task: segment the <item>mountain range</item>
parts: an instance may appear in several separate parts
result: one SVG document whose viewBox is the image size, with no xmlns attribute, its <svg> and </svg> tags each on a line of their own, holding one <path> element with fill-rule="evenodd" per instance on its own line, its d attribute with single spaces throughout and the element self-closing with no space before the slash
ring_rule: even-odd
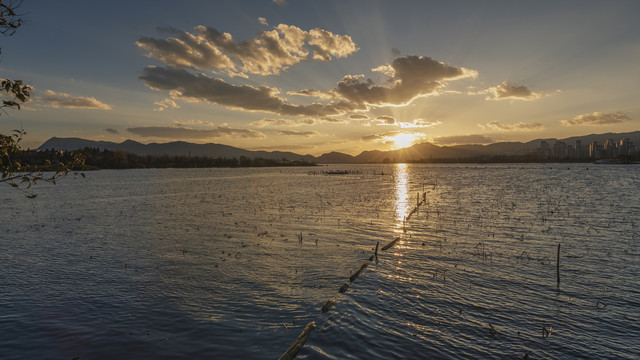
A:
<svg viewBox="0 0 640 360">
<path fill-rule="evenodd" d="M 179 141 L 166 143 L 156 143 L 144 144 L 131 140 L 127 140 L 121 143 L 105 141 L 97 141 L 78 138 L 64 138 L 52 137 L 41 145 L 37 150 L 64 150 L 69 151 L 78 150 L 88 147 L 103 150 L 122 151 L 140 155 L 199 156 L 217 158 L 238 158 L 242 156 L 250 158 L 280 159 L 312 161 L 318 163 L 365 163 L 382 162 L 386 159 L 400 162 L 424 159 L 461 159 L 475 157 L 503 155 L 524 155 L 540 148 L 541 141 L 545 141 L 551 146 L 559 140 L 572 147 L 578 139 L 584 146 L 595 141 L 602 145 L 608 138 L 617 141 L 626 137 L 635 144 L 640 145 L 640 130 L 636 132 L 595 134 L 559 139 L 554 138 L 538 139 L 527 142 L 501 142 L 485 145 L 469 145 L 439 146 L 427 142 L 414 145 L 403 149 L 387 151 L 372 150 L 363 152 L 355 156 L 338 152 L 330 152 L 317 157 L 310 155 L 302 155 L 290 152 L 272 151 L 253 151 L 215 143 L 199 144 Z"/>
</svg>

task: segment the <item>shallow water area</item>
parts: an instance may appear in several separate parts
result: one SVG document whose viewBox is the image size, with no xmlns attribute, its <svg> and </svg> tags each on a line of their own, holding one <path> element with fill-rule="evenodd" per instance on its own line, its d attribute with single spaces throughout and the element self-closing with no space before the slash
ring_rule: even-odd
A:
<svg viewBox="0 0 640 360">
<path fill-rule="evenodd" d="M 640 170 L 638 166 L 578 164 L 422 165 L 390 164 L 304 168 L 104 170 L 86 173 L 87 179 L 64 179 L 55 186 L 39 185 L 33 200 L 8 187 L 0 188 L 0 267 L 0 346 L 6 359 L 44 358 L 133 359 L 278 358 L 310 320 L 318 325 L 297 358 L 314 359 L 430 358 L 434 359 L 501 358 L 603 358 L 634 359 L 640 357 L 640 279 Z M 381 247 L 398 236 L 400 241 L 373 261 L 342 295 L 337 290 L 373 251 L 379 241 Z M 560 285 L 556 277 L 557 244 L 560 248 Z M 331 298 L 336 304 L 325 314 L 319 309 Z M 349 174 L 325 175 L 321 170 L 349 170 Z M 407 220 L 410 212 L 427 194 L 421 207 Z"/>
</svg>

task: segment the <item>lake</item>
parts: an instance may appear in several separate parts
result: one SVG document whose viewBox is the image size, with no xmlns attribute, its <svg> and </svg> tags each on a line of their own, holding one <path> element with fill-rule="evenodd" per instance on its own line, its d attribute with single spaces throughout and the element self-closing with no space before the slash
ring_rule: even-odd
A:
<svg viewBox="0 0 640 360">
<path fill-rule="evenodd" d="M 629 165 L 557 164 L 390 165 L 337 165 L 307 168 L 179 169 L 104 170 L 86 173 L 86 179 L 67 177 L 54 186 L 38 183 L 34 200 L 7 186 L 0 187 L 0 347 L 3 359 L 277 359 L 312 320 L 317 325 L 297 359 L 501 359 L 640 358 L 640 166 Z M 378 242 L 381 247 L 399 236 L 399 242 L 379 254 L 343 294 L 337 291 L 373 252 Z M 337 301 L 326 313 L 319 311 L 328 299 Z M 349 170 L 347 175 L 325 175 L 326 170 Z M 405 221 L 424 193 L 425 203 Z M 557 279 L 558 244 L 560 244 L 559 285 Z"/>
</svg>

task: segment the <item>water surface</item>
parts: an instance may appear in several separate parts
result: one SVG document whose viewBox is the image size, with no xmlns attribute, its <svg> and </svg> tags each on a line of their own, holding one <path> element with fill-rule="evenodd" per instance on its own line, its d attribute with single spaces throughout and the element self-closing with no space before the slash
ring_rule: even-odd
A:
<svg viewBox="0 0 640 360">
<path fill-rule="evenodd" d="M 115 358 L 144 359 L 278 358 L 310 320 L 318 325 L 297 358 L 308 359 L 440 358 L 444 359 L 493 358 L 603 358 L 634 359 L 640 357 L 640 249 L 640 170 L 637 166 L 544 164 L 540 165 L 408 165 L 336 166 L 317 168 L 108 170 L 87 173 L 87 179 L 65 179 L 54 186 L 37 186 L 38 197 L 30 200 L 8 187 L 0 188 L 0 267 L 0 348 L 5 359 L 111 359 Z M 337 290 L 381 242 L 381 246 L 400 235 L 398 244 L 378 257 L 343 295 Z M 406 222 L 406 216 L 425 192 L 427 203 Z M 356 170 L 350 175 L 324 175 L 313 172 L 331 169 Z M 561 244 L 560 285 L 556 283 L 557 244 Z M 319 310 L 328 299 L 336 299 L 335 306 L 325 314 Z"/>
</svg>

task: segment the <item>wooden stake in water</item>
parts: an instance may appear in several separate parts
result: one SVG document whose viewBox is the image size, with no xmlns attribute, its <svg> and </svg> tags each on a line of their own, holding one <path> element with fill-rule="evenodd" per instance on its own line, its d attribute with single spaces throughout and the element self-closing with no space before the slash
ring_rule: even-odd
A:
<svg viewBox="0 0 640 360">
<path fill-rule="evenodd" d="M 315 322 L 312 321 L 307 325 L 298 337 L 285 353 L 280 356 L 278 360 L 291 360 L 295 358 L 297 354 L 304 345 L 310 334 L 316 327 Z"/>
<path fill-rule="evenodd" d="M 559 242 L 557 249 L 557 286 L 559 286 L 560 282 L 560 249 L 561 245 Z"/>
</svg>

